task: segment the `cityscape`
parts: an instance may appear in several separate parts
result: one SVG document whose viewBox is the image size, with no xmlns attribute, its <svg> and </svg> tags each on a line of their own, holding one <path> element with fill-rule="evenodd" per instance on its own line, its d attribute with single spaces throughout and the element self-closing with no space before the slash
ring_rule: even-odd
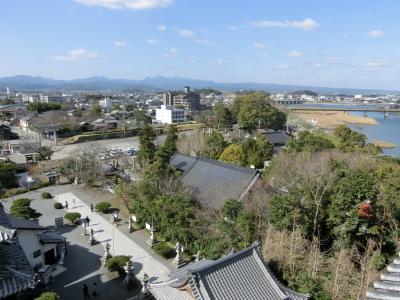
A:
<svg viewBox="0 0 400 300">
<path fill-rule="evenodd" d="M 0 67 L 0 299 L 11 300 L 117 299 L 136 300 L 248 300 L 400 300 L 400 88 L 400 56 L 397 39 L 399 2 L 339 1 L 323 4 L 317 1 L 251 1 L 113 0 L 46 0 L 38 2 L 23 0 L 1 2 L 3 37 Z"/>
</svg>

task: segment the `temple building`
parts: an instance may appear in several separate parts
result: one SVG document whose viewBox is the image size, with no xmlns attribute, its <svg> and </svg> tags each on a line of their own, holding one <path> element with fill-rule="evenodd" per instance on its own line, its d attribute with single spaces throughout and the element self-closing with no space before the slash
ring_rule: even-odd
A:
<svg viewBox="0 0 400 300">
<path fill-rule="evenodd" d="M 386 271 L 380 275 L 380 279 L 373 284 L 373 288 L 367 292 L 367 298 L 365 299 L 372 300 L 400 300 L 400 258 L 395 258 L 393 262 L 387 266 Z"/>
<path fill-rule="evenodd" d="M 215 261 L 209 260 L 201 260 L 187 265 L 174 271 L 169 274 L 170 280 L 165 282 L 155 282 L 150 281 L 144 285 L 144 291 L 149 293 L 157 300 L 257 300 L 298 300 L 309 299 L 309 295 L 301 294 L 290 289 L 281 284 L 274 276 L 262 258 L 259 252 L 259 243 L 254 243 L 253 245 L 236 253 L 232 253 Z"/>
</svg>

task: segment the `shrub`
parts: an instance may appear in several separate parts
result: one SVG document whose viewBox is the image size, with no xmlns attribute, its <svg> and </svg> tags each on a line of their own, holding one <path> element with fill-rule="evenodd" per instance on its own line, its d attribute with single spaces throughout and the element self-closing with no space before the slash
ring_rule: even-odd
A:
<svg viewBox="0 0 400 300">
<path fill-rule="evenodd" d="M 10 208 L 11 215 L 12 215 L 18 218 L 27 219 L 35 219 L 41 216 L 41 213 L 38 213 L 34 208 L 33 210 L 30 206 L 31 201 L 32 200 L 24 198 L 14 200 Z"/>
<path fill-rule="evenodd" d="M 120 255 L 112 257 L 106 260 L 106 267 L 110 272 L 114 272 L 116 271 L 121 273 L 124 272 L 124 267 L 128 262 L 130 259 L 130 257 L 128 256 L 123 255 Z"/>
<path fill-rule="evenodd" d="M 161 256 L 167 259 L 174 257 L 176 251 L 165 242 L 160 242 L 156 244 L 155 244 L 153 248 L 155 252 L 156 253 Z"/>
<path fill-rule="evenodd" d="M 79 219 L 81 218 L 81 214 L 76 212 L 70 212 L 65 214 L 64 218 L 68 220 L 72 223 L 74 223 Z"/>
<path fill-rule="evenodd" d="M 105 213 L 110 209 L 111 205 L 111 203 L 104 201 L 105 202 L 101 202 L 97 203 L 95 207 L 96 209 L 97 210 L 103 213 Z"/>
<path fill-rule="evenodd" d="M 57 202 L 55 203 L 54 204 L 54 208 L 57 209 L 62 209 L 63 207 L 63 205 L 61 203 Z"/>
<path fill-rule="evenodd" d="M 60 298 L 56 293 L 52 292 L 45 292 L 43 293 L 38 297 L 34 299 L 36 300 L 59 300 Z"/>
<path fill-rule="evenodd" d="M 48 192 L 42 192 L 41 195 L 42 198 L 45 199 L 51 199 L 53 196 Z"/>
</svg>

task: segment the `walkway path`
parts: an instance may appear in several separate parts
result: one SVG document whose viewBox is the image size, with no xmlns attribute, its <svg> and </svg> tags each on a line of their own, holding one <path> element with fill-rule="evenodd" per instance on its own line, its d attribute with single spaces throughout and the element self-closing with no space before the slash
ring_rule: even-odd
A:
<svg viewBox="0 0 400 300">
<path fill-rule="evenodd" d="M 107 241 L 111 247 L 110 253 L 113 255 L 130 255 L 134 264 L 134 272 L 139 280 L 141 278 L 144 272 L 155 279 L 164 280 L 168 279 L 167 275 L 171 269 L 162 264 L 153 254 L 120 231 L 116 225 L 112 225 L 105 217 L 111 217 L 111 215 L 102 215 L 96 212 L 91 212 L 90 207 L 73 193 L 69 192 L 68 193 L 58 194 L 56 199 L 64 205 L 67 200 L 69 207 L 68 212 L 79 212 L 84 219 L 87 215 L 90 220 L 88 230 L 89 232 L 92 227 L 94 231 L 94 236 L 96 240 L 102 243 L 105 248 Z M 75 199 L 75 207 L 73 207 L 73 199 Z"/>
</svg>

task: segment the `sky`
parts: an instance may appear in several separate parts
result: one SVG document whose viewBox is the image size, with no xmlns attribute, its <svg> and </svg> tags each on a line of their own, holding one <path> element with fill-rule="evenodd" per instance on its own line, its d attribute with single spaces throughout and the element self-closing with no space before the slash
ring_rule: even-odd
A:
<svg viewBox="0 0 400 300">
<path fill-rule="evenodd" d="M 221 82 L 255 82 L 349 88 L 400 89 L 400 73 L 400 1 L 395 0 L 197 0 L 0 0 L 0 76 L 12 76 L 22 74 L 60 79 L 70 79 L 94 76 L 105 76 L 110 78 L 141 79 L 148 76 L 180 77 L 210 80 Z"/>
</svg>

